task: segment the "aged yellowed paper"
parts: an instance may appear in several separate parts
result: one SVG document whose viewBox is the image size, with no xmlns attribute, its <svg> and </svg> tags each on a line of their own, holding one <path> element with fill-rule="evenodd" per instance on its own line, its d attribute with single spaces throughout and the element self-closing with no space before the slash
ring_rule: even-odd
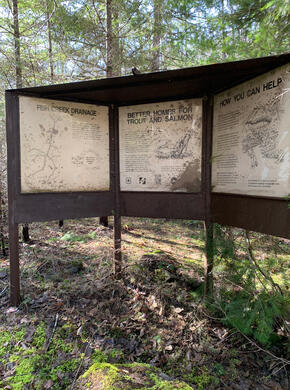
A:
<svg viewBox="0 0 290 390">
<path fill-rule="evenodd" d="M 212 176 L 213 191 L 216 192 L 275 197 L 286 197 L 290 192 L 290 169 L 289 165 L 290 143 L 290 66 L 286 65 L 239 85 L 216 96 L 214 104 Z"/>
<path fill-rule="evenodd" d="M 63 101 L 51 100 L 20 96 L 20 143 L 21 165 L 21 193 L 50 192 L 93 191 L 108 191 L 110 186 L 109 161 L 109 136 L 108 111 L 107 107 Z"/>
<path fill-rule="evenodd" d="M 201 150 L 202 116 L 202 99 L 197 99 L 184 100 L 155 103 L 123 107 L 119 109 L 120 158 L 120 178 L 122 191 L 152 191 L 175 192 L 199 192 L 201 188 Z"/>
</svg>

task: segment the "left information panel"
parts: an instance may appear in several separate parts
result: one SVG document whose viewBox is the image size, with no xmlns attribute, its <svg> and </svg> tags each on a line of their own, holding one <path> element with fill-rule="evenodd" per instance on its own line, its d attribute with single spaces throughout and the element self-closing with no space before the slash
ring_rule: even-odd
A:
<svg viewBox="0 0 290 390">
<path fill-rule="evenodd" d="M 106 191 L 110 189 L 109 127 L 108 107 L 64 101 L 59 101 L 19 96 L 20 116 L 20 147 L 21 179 L 21 193 L 54 192 Z"/>
</svg>

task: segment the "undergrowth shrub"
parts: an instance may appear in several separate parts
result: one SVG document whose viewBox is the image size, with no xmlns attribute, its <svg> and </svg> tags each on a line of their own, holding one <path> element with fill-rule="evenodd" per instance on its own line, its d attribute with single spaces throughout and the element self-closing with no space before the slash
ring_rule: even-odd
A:
<svg viewBox="0 0 290 390">
<path fill-rule="evenodd" d="M 267 346 L 274 344 L 281 339 L 277 331 L 282 335 L 287 333 L 287 324 L 285 320 L 287 317 L 287 309 L 289 306 L 289 293 L 286 291 L 282 292 L 281 288 L 274 282 L 269 272 L 266 268 L 262 258 L 256 259 L 248 233 L 242 230 L 227 228 L 215 224 L 215 245 L 214 250 L 216 274 L 218 276 L 216 279 L 214 303 L 210 303 L 210 307 L 220 316 L 222 321 L 227 325 L 232 327 L 244 334 L 252 337 L 260 343 Z"/>
<path fill-rule="evenodd" d="M 279 325 L 279 319 L 284 318 L 287 308 L 287 299 L 277 293 L 269 294 L 264 291 L 251 296 L 243 291 L 234 293 L 224 291 L 222 295 L 223 297 L 220 303 L 220 307 L 224 315 L 223 322 L 227 325 L 234 327 L 244 334 L 254 337 L 259 342 L 264 345 L 272 344 L 280 339 L 275 331 L 277 326 Z"/>
</svg>

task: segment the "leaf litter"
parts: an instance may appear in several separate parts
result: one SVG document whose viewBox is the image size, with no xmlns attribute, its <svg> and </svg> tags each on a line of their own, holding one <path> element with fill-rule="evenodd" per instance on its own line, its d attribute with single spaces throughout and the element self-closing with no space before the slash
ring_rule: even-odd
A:
<svg viewBox="0 0 290 390">
<path fill-rule="evenodd" d="M 21 260 L 21 278 L 23 301 L 18 308 L 10 308 L 7 285 L 8 259 L 1 259 L 0 291 L 6 290 L 0 297 L 1 318 L 0 357 L 0 387 L 4 389 L 69 389 L 78 377 L 93 363 L 100 360 L 118 364 L 136 362 L 146 363 L 161 369 L 164 375 L 185 381 L 194 389 L 234 389 L 241 390 L 287 389 L 288 385 L 285 363 L 270 358 L 268 354 L 234 330 L 226 327 L 217 319 L 212 317 L 203 301 L 202 290 L 203 275 L 202 264 L 204 257 L 202 242 L 202 225 L 197 223 L 193 226 L 164 220 L 133 219 L 125 218 L 122 232 L 123 270 L 122 278 L 118 281 L 113 274 L 113 230 L 98 225 L 98 218 L 73 221 L 65 221 L 64 227 L 60 231 L 55 223 L 33 224 L 30 229 L 34 245 L 20 244 Z"/>
</svg>

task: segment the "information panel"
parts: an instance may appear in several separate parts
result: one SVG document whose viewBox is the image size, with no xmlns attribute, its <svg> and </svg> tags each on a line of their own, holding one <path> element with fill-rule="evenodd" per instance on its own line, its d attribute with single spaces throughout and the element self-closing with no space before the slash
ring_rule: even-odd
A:
<svg viewBox="0 0 290 390">
<path fill-rule="evenodd" d="M 231 193 L 260 196 L 285 197 L 290 193 L 289 173 L 290 139 L 290 82 L 289 78 L 290 68 L 289 64 L 219 94 L 215 97 L 214 108 L 212 182 L 214 192 Z"/>
<path fill-rule="evenodd" d="M 144 191 L 179 192 L 199 192 L 201 188 L 201 143 L 202 121 L 202 99 L 185 100 L 121 107 L 119 111 L 120 157 L 120 179 L 122 191 Z"/>
<path fill-rule="evenodd" d="M 69 102 L 19 96 L 20 110 L 20 143 L 21 165 L 21 193 L 84 191 L 108 191 L 110 186 L 109 161 L 109 132 L 108 107 Z"/>
</svg>

